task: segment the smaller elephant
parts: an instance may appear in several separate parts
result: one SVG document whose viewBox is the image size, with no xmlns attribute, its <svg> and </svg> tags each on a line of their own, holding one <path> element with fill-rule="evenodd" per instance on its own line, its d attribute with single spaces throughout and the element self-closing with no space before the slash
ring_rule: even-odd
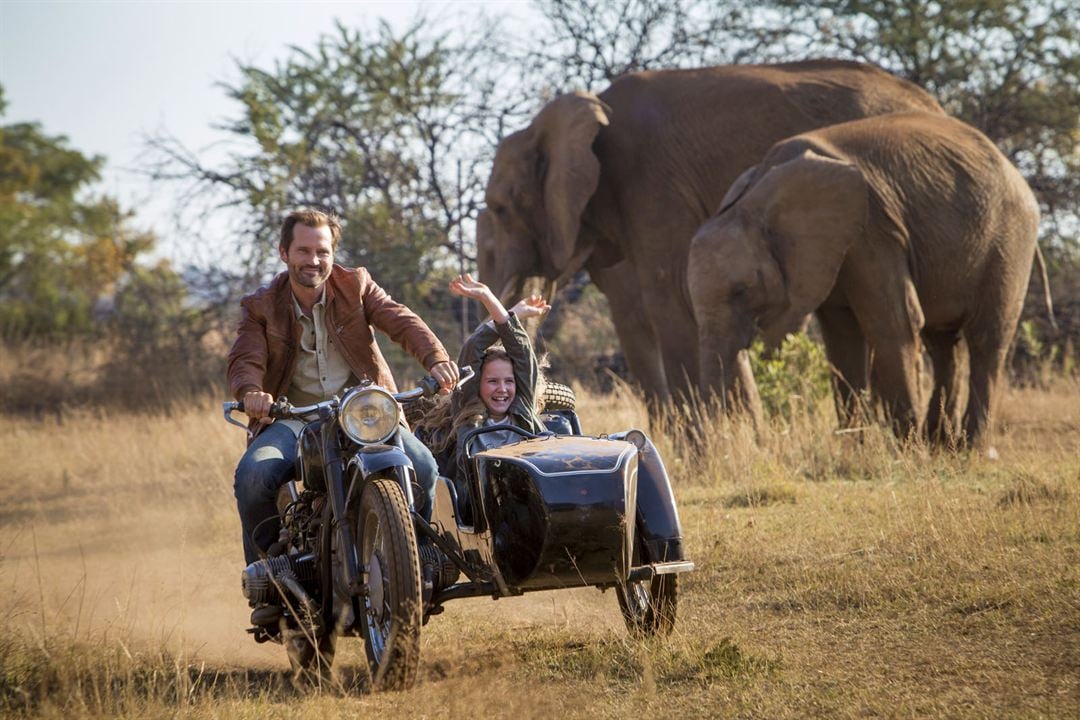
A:
<svg viewBox="0 0 1080 720">
<path fill-rule="evenodd" d="M 716 214 L 699 229 L 692 242 L 688 271 L 691 298 L 700 333 L 701 369 L 715 391 L 728 391 L 736 353 L 749 345 L 758 329 L 773 348 L 810 313 L 817 314 L 829 360 L 837 374 L 834 385 L 841 422 L 849 423 L 870 377 L 897 434 L 905 437 L 926 430 L 935 440 L 961 433 L 971 447 L 986 445 L 1004 361 L 1019 319 L 1036 248 L 1039 214 L 1035 198 L 1021 175 L 983 134 L 958 120 L 924 113 L 901 113 L 848 122 L 801 134 L 775 144 L 760 163 L 735 180 Z M 920 384 L 923 342 L 934 365 L 934 391 L 925 416 Z M 966 408 L 961 408 L 963 348 L 966 344 L 969 369 Z"/>
</svg>

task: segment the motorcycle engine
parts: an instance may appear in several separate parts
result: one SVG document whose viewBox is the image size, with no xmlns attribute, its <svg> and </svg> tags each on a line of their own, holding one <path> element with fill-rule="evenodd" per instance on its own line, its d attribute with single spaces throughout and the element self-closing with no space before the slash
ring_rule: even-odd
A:
<svg viewBox="0 0 1080 720">
<path fill-rule="evenodd" d="M 438 549 L 434 545 L 427 544 L 419 547 L 419 551 L 421 568 L 431 574 L 430 580 L 435 591 L 447 588 L 455 583 L 461 575 L 457 566 Z"/>
<path fill-rule="evenodd" d="M 255 561 L 242 571 L 242 591 L 250 603 L 255 604 L 274 602 L 280 596 L 273 580 L 287 575 L 302 583 L 314 580 L 316 575 L 315 557 L 312 553 L 304 555 L 284 555 Z"/>
</svg>

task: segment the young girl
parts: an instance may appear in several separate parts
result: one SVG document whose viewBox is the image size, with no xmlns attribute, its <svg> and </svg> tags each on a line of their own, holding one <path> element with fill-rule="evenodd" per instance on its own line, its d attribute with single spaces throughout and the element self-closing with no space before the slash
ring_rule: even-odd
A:
<svg viewBox="0 0 1080 720">
<path fill-rule="evenodd" d="M 436 411 L 420 424 L 426 428 L 442 473 L 454 479 L 461 509 L 467 506 L 467 489 L 463 440 L 468 431 L 483 424 L 511 424 L 533 433 L 545 432 L 545 427 L 535 411 L 536 390 L 539 374 L 538 363 L 529 338 L 520 321 L 544 315 L 551 308 L 541 296 L 534 295 L 520 301 L 508 312 L 489 288 L 467 274 L 452 280 L 449 287 L 452 294 L 478 300 L 492 317 L 481 323 L 463 345 L 458 360 L 459 367 L 471 366 L 476 374 L 475 379 L 453 394 L 449 406 L 450 422 L 445 421 L 445 412 Z M 509 430 L 479 434 L 474 440 L 482 450 L 522 438 Z M 500 340 L 503 347 L 494 346 Z"/>
</svg>

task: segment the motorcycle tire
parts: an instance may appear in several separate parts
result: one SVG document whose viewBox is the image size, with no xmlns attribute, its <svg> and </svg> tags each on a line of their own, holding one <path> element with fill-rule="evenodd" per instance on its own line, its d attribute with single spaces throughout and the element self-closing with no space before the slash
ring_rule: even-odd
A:
<svg viewBox="0 0 1080 720">
<path fill-rule="evenodd" d="M 372 687 L 376 689 L 407 689 L 416 682 L 419 663 L 419 637 L 422 617 L 421 585 L 416 536 L 404 495 L 399 484 L 393 479 L 378 479 L 369 482 L 363 489 L 356 515 L 356 536 L 360 562 L 367 570 L 367 592 L 360 600 L 360 618 L 365 649 L 372 680 Z"/>
<path fill-rule="evenodd" d="M 544 389 L 541 404 L 542 410 L 546 412 L 561 410 L 576 410 L 576 397 L 573 389 L 568 386 L 562 384 L 551 382 L 546 382 Z"/>
<path fill-rule="evenodd" d="M 678 575 L 674 574 L 654 576 L 651 580 L 620 583 L 616 585 L 616 594 L 621 612 L 629 632 L 636 637 L 667 636 L 673 629 L 676 621 L 678 592 Z M 634 556 L 635 564 L 639 563 L 640 551 L 635 551 Z"/>
</svg>

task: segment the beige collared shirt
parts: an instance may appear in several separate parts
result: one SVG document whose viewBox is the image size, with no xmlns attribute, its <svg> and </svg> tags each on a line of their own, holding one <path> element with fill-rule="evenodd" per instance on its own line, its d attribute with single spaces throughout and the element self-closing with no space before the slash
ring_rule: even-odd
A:
<svg viewBox="0 0 1080 720">
<path fill-rule="evenodd" d="M 311 317 L 306 316 L 294 295 L 293 302 L 295 312 L 302 329 L 296 367 L 287 394 L 289 401 L 296 406 L 317 403 L 339 394 L 345 387 L 357 384 L 350 367 L 339 350 L 328 336 L 325 325 L 325 287 L 320 298 L 313 308 Z"/>
</svg>

